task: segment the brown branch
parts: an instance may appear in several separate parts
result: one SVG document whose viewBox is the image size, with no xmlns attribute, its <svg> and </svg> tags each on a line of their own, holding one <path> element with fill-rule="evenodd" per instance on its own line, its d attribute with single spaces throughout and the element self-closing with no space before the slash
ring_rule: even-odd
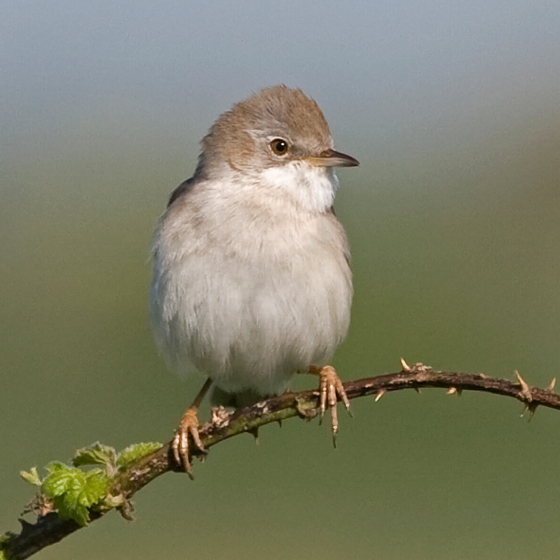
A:
<svg viewBox="0 0 560 560">
<path fill-rule="evenodd" d="M 531 387 L 516 373 L 518 382 L 512 382 L 502 379 L 488 377 L 483 374 L 469 374 L 435 371 L 421 363 L 410 367 L 403 360 L 401 372 L 347 382 L 343 385 L 350 399 L 373 395 L 378 399 L 387 392 L 407 389 L 444 388 L 451 392 L 460 392 L 464 390 L 481 391 L 514 398 L 522 402 L 531 414 L 540 406 L 560 410 L 560 395 L 553 392 L 554 380 L 547 389 Z M 204 424 L 200 432 L 203 445 L 208 448 L 224 440 L 246 432 L 255 434 L 260 426 L 297 416 L 308 419 L 318 416 L 318 391 L 305 391 L 297 393 L 286 393 L 229 414 L 222 419 Z M 23 521 L 21 533 L 11 535 L 0 547 L 9 560 L 22 560 L 49 545 L 57 542 L 81 527 L 74 521 L 60 518 L 56 513 L 52 512 L 38 518 L 34 525 Z M 120 512 L 127 518 L 130 514 L 130 498 L 143 487 L 159 476 L 169 471 L 181 471 L 174 461 L 170 442 L 154 452 L 142 458 L 116 477 L 111 494 L 124 496 L 126 501 Z M 91 521 L 101 518 L 105 513 L 91 511 Z"/>
</svg>

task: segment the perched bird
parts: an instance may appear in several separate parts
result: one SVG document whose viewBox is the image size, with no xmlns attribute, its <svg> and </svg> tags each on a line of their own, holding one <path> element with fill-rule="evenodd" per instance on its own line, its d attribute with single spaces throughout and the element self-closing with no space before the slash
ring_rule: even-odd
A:
<svg viewBox="0 0 560 560">
<path fill-rule="evenodd" d="M 353 292 L 346 235 L 332 208 L 339 182 L 333 168 L 357 166 L 358 160 L 334 150 L 329 127 L 317 103 L 299 90 L 281 85 L 265 89 L 238 103 L 219 117 L 201 143 L 202 149 L 194 175 L 175 189 L 155 231 L 153 277 L 150 299 L 152 325 L 158 347 L 169 363 L 179 371 L 186 371 L 193 366 L 209 378 L 181 421 L 172 444 L 176 461 L 190 474 L 189 435 L 198 449 L 204 450 L 198 434 L 197 409 L 211 385 L 215 404 L 244 406 L 285 391 L 295 372 L 320 375 L 321 415 L 330 407 L 334 434 L 338 428 L 336 409 L 337 396 L 350 406 L 341 382 L 333 368 L 327 365 L 348 330 Z"/>
</svg>

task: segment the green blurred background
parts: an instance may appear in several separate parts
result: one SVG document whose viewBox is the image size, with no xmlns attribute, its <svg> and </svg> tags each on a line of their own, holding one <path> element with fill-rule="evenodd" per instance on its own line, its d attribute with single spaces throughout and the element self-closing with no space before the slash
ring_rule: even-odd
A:
<svg viewBox="0 0 560 560">
<path fill-rule="evenodd" d="M 444 369 L 512 378 L 517 368 L 531 385 L 545 386 L 558 373 L 560 325 L 560 6 L 555 2 L 379 2 L 235 3 L 62 2 L 7 2 L 0 9 L 0 359 L 1 405 L 0 532 L 17 529 L 17 516 L 31 496 L 31 488 L 18 479 L 18 470 L 70 458 L 75 449 L 97 440 L 121 448 L 133 442 L 168 439 L 202 378 L 182 380 L 169 373 L 155 351 L 147 320 L 150 235 L 170 191 L 193 171 L 200 138 L 220 112 L 258 88 L 282 82 L 300 87 L 317 99 L 331 125 L 337 147 L 361 160 L 360 168 L 342 171 L 336 210 L 351 239 L 356 292 L 350 333 L 334 361 L 345 380 L 399 370 L 399 357 Z M 338 449 L 333 451 L 327 427 L 295 421 L 263 428 L 259 447 L 246 435 L 215 447 L 204 465 L 195 464 L 196 482 L 169 473 L 136 496 L 137 520 L 129 524 L 113 514 L 39 554 L 44 559 L 263 558 L 496 559 L 557 558 L 560 542 L 560 415 L 541 409 L 530 423 L 520 419 L 521 403 L 481 393 L 449 397 L 441 389 L 354 401 L 354 420 L 343 416 Z M 314 379 L 298 379 L 297 387 L 314 387 Z"/>
</svg>

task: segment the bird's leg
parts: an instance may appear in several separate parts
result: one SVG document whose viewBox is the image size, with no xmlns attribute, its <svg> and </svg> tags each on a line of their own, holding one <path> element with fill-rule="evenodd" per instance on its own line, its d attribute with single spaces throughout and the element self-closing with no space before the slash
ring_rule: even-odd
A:
<svg viewBox="0 0 560 560">
<path fill-rule="evenodd" d="M 322 419 L 328 407 L 331 412 L 331 427 L 333 435 L 333 443 L 336 447 L 336 436 L 338 432 L 337 399 L 340 398 L 350 413 L 350 403 L 341 380 L 332 366 L 328 365 L 320 368 L 316 366 L 310 366 L 307 373 L 320 376 L 320 384 L 319 388 L 320 394 L 320 414 Z"/>
<path fill-rule="evenodd" d="M 210 387 L 213 382 L 208 378 L 190 406 L 185 412 L 175 433 L 172 444 L 174 458 L 177 464 L 182 466 L 191 479 L 193 479 L 189 448 L 189 435 L 191 436 L 195 447 L 206 454 L 206 449 L 205 449 L 200 438 L 198 429 L 199 423 L 197 413 L 199 407 Z"/>
</svg>

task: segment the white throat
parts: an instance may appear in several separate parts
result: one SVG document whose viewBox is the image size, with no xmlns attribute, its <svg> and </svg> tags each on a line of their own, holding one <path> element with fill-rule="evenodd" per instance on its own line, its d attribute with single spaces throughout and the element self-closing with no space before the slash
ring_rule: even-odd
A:
<svg viewBox="0 0 560 560">
<path fill-rule="evenodd" d="M 279 191 L 285 197 L 289 197 L 296 205 L 309 212 L 324 212 L 332 207 L 339 182 L 333 168 L 318 167 L 302 161 L 294 161 L 284 165 L 272 167 L 263 170 L 259 175 L 259 180 L 271 188 Z"/>
</svg>

